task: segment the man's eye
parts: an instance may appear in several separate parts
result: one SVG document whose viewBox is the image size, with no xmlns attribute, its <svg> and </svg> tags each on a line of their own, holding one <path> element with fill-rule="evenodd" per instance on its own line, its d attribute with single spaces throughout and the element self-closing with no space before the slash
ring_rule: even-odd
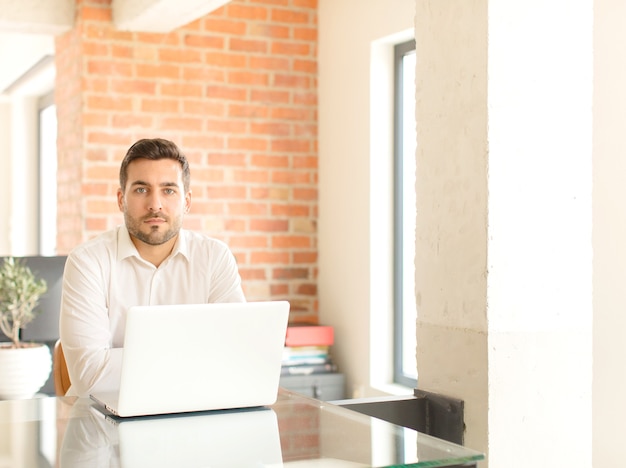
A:
<svg viewBox="0 0 626 468">
<path fill-rule="evenodd" d="M 175 193 L 175 190 L 171 189 L 172 188 L 168 188 L 164 190 L 165 193 L 169 195 L 171 195 Z"/>
<path fill-rule="evenodd" d="M 136 190 L 136 192 L 142 194 L 147 192 L 147 189 L 143 187 L 138 187 Z"/>
</svg>

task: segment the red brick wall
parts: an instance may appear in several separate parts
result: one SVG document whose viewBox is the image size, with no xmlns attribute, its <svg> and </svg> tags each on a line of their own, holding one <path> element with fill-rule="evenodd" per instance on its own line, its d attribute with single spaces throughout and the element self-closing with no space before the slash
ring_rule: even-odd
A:
<svg viewBox="0 0 626 468">
<path fill-rule="evenodd" d="M 236 254 L 248 300 L 289 299 L 292 305 L 292 319 L 315 319 L 317 312 L 317 89 L 317 0 L 235 0 L 207 16 L 167 34 L 116 31 L 111 20 L 110 0 L 78 0 L 75 28 L 56 39 L 57 70 L 56 99 L 58 112 L 59 198 L 58 252 L 65 253 L 77 244 L 122 222 L 116 203 L 119 164 L 127 148 L 140 137 L 165 137 L 178 143 L 190 160 L 192 172 L 192 208 L 184 226 L 225 240 Z"/>
</svg>

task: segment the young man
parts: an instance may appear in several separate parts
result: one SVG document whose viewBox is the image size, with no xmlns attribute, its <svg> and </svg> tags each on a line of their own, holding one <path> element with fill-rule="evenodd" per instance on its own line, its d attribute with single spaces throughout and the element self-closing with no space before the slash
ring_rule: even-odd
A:
<svg viewBox="0 0 626 468">
<path fill-rule="evenodd" d="M 119 388 L 126 311 L 133 305 L 146 305 L 245 301 L 237 266 L 233 255 L 223 242 L 181 228 L 184 216 L 190 210 L 191 200 L 189 164 L 175 143 L 161 139 L 142 139 L 131 146 L 121 164 L 117 199 L 119 208 L 124 214 L 124 224 L 77 247 L 69 254 L 64 273 L 60 323 L 60 335 L 72 384 L 66 395 L 87 396 L 95 390 L 106 391 Z"/>
</svg>

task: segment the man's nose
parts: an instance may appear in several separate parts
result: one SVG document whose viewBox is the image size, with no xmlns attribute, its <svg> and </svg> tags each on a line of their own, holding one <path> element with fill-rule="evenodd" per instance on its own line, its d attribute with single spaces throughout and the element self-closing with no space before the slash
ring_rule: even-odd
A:
<svg viewBox="0 0 626 468">
<path fill-rule="evenodd" d="M 149 198 L 149 210 L 153 212 L 157 212 L 162 210 L 162 204 L 161 199 L 158 193 L 153 193 Z"/>
</svg>

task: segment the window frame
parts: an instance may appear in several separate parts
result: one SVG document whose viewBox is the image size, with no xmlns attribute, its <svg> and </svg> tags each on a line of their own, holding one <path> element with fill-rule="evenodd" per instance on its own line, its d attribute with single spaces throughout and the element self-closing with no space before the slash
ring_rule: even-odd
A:
<svg viewBox="0 0 626 468">
<path fill-rule="evenodd" d="M 403 59 L 407 54 L 414 53 L 416 48 L 416 43 L 414 39 L 394 45 L 394 99 L 393 176 L 394 180 L 393 187 L 393 344 L 393 381 L 398 384 L 413 388 L 417 388 L 417 379 L 407 375 L 404 371 L 404 315 L 403 282 L 405 257 L 403 248 L 404 236 L 403 232 L 404 184 L 403 141 L 404 136 L 403 125 L 404 98 L 403 67 Z"/>
</svg>

